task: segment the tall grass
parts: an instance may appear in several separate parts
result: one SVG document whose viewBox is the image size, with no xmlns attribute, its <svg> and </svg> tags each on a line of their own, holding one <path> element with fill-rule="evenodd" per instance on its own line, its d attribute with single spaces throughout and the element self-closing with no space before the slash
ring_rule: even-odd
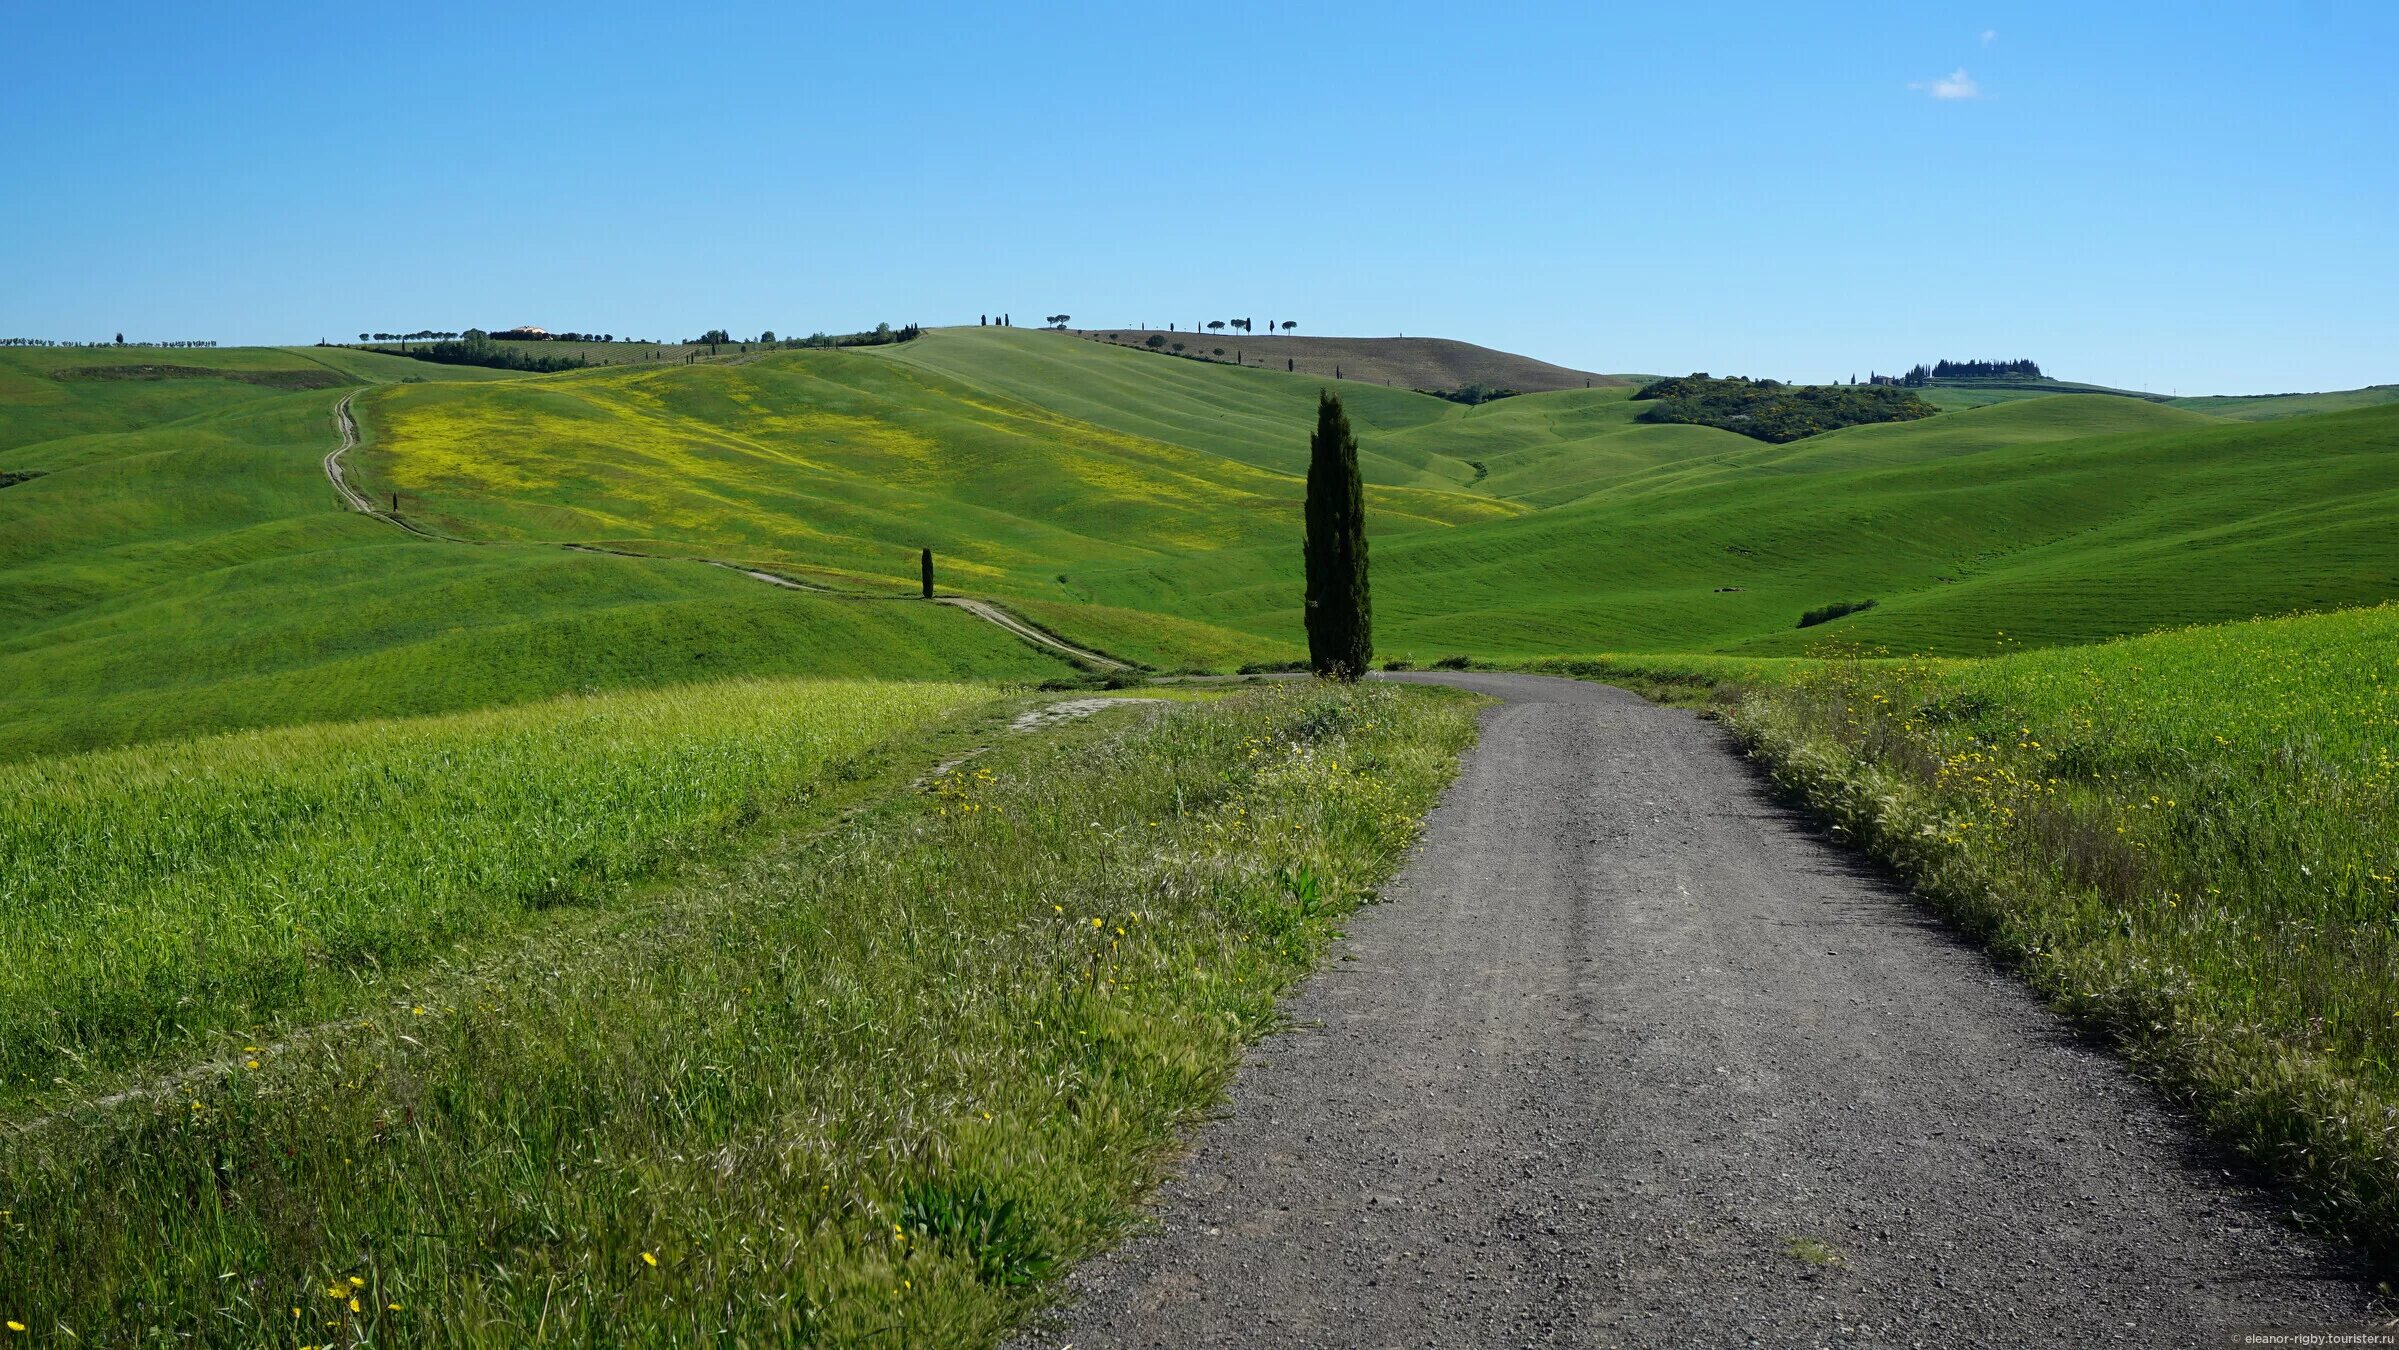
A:
<svg viewBox="0 0 2399 1350">
<path fill-rule="evenodd" d="M 0 1152 L 0 1315 L 84 1344 L 970 1344 L 991 1342 L 1040 1299 L 1053 1272 L 1122 1231 L 1134 1199 L 1160 1175 L 1177 1129 L 1219 1096 L 1245 1040 L 1272 1025 L 1274 995 L 1307 970 L 1341 919 L 1395 867 L 1473 726 L 1471 705 L 1441 691 L 1288 687 L 1021 736 L 831 835 L 783 844 L 570 931 L 548 929 L 478 969 L 424 980 L 383 1013 L 177 1084 L 173 1094 L 96 1104 L 9 1132 Z"/>
<path fill-rule="evenodd" d="M 915 725 L 999 698 L 988 686 L 813 681 L 735 683 L 587 697 L 439 718 L 303 727 L 0 765 L 0 1101 L 58 1078 L 146 1058 L 210 1030 L 251 1026 L 317 999 L 415 966 L 459 940 L 503 928 L 535 910 L 586 902 L 715 841 L 774 802 L 804 795 L 849 758 Z"/>
<path fill-rule="evenodd" d="M 2294 1188 L 2318 1217 L 2357 1239 L 2385 1269 L 2399 1262 L 2399 1159 L 2390 1134 L 2399 1110 L 2399 606 L 2193 629 L 2102 646 L 1960 663 L 1831 661 L 1745 695 L 1730 720 L 1782 781 L 1907 875 L 1946 912 L 2009 956 L 2068 1013 L 2114 1037 L 2148 1071 L 2191 1104 L 2207 1127 Z"/>
</svg>

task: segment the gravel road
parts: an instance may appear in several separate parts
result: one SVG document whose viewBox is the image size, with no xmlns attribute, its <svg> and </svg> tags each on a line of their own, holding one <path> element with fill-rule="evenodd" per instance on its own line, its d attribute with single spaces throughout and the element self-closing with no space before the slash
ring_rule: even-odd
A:
<svg viewBox="0 0 2399 1350">
<path fill-rule="evenodd" d="M 1160 1205 L 1157 1228 L 1075 1276 L 1072 1307 L 1023 1346 L 2215 1345 L 2229 1328 L 2359 1322 L 2371 1313 L 2363 1287 L 2325 1248 L 2292 1232 L 2108 1054 L 2079 1044 L 2026 990 L 1776 803 L 1712 724 L 1605 687 L 1536 677 L 1471 674 L 1436 678 L 1503 698 L 1389 901 L 1358 916 L 1334 961 L 1288 1007 L 1298 1028 L 1260 1046 Z"/>
</svg>

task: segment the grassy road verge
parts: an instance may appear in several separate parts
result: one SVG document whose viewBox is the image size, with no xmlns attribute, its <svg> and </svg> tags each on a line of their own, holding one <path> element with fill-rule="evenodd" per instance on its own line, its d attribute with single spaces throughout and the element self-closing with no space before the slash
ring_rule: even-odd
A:
<svg viewBox="0 0 2399 1350">
<path fill-rule="evenodd" d="M 1750 688 L 1725 716 L 1774 777 L 1850 838 L 1897 869 L 1944 914 L 2003 954 L 2070 1017 L 2113 1040 L 2217 1136 L 2292 1189 L 2315 1220 L 2355 1240 L 2382 1270 L 2399 1254 L 2399 905 L 2399 610 L 2399 606 L 2190 629 L 2111 644 L 1970 662 L 1824 661 Z"/>
<path fill-rule="evenodd" d="M 326 1036 L 185 1080 L 172 1097 L 96 1104 L 8 1131 L 0 1156 L 0 1315 L 81 1343 L 741 1344 L 987 1343 L 1037 1303 L 1053 1273 L 1117 1235 L 1169 1156 L 1177 1130 L 1222 1093 L 1243 1042 L 1272 1026 L 1275 995 L 1307 971 L 1345 914 L 1393 871 L 1474 728 L 1471 702 L 1439 690 L 1288 686 L 1015 737 L 837 831 L 768 848 L 573 930 L 542 931 L 474 969 L 419 980 L 385 1011 Z"/>
</svg>

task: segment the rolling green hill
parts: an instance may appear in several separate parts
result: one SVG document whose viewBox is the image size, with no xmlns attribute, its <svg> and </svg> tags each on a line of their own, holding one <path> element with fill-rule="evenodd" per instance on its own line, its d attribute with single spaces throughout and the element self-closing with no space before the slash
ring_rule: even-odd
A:
<svg viewBox="0 0 2399 1350">
<path fill-rule="evenodd" d="M 508 544 L 472 547 L 421 539 L 341 509 L 319 463 L 336 442 L 331 407 L 355 376 L 414 377 L 419 363 L 347 352 L 331 370 L 310 350 L 175 350 L 0 350 L 0 471 L 39 475 L 0 489 L 0 758 L 245 727 L 470 708 L 586 689 L 649 685 L 735 674 L 850 674 L 898 678 L 1047 677 L 1063 666 L 967 615 L 925 607 L 839 601 L 773 589 L 717 568 Z M 76 373 L 98 365 L 211 371 L 154 378 L 98 378 Z"/>
<path fill-rule="evenodd" d="M 2391 514 L 2393 409 L 2242 424 L 2143 400 L 2092 394 L 2023 399 L 1772 446 L 1708 428 L 1642 425 L 1620 387 L 1529 395 L 1472 408 L 1353 382 L 1341 386 L 1361 430 L 1373 495 L 1378 637 L 1386 653 L 1422 659 L 1452 651 L 1499 658 L 1606 649 L 1791 653 L 1836 634 L 1912 650 L 1973 653 L 2008 641 L 2062 643 L 2282 609 L 2373 602 L 2399 588 L 2399 549 L 2375 543 L 2372 522 Z M 649 552 L 742 558 L 850 585 L 904 585 L 917 541 L 933 543 L 953 584 L 1014 601 L 1067 635 L 1173 665 L 1202 637 L 1211 661 L 1288 654 L 1299 630 L 1291 584 L 1307 400 L 1324 381 L 1158 357 L 1027 330 L 950 330 L 872 353 L 783 353 L 732 368 L 584 374 L 501 386 L 388 389 L 366 406 L 384 438 L 370 468 L 450 527 L 482 537 L 572 539 Z M 1803 610 L 1864 597 L 1879 607 L 1823 630 L 1796 629 Z M 1143 613 L 1201 627 L 1144 633 Z"/>
<path fill-rule="evenodd" d="M 912 590 L 917 548 L 934 547 L 945 588 L 995 598 L 1071 640 L 1156 666 L 1221 668 L 1300 654 L 1294 572 L 1308 424 L 1320 378 L 1170 358 L 1024 329 L 944 329 L 897 347 L 768 353 L 740 363 L 623 367 L 527 377 L 336 349 L 181 351 L 42 349 L 0 352 L 0 476 L 0 537 L 0 755 L 342 716 L 443 711 L 583 689 L 742 674 L 1043 677 L 1060 665 L 965 614 L 874 599 Z M 1380 650 L 1418 661 L 1456 652 L 1495 660 L 1600 651 L 1791 655 L 1830 637 L 1937 654 L 2083 642 L 2164 626 L 2379 601 L 2398 591 L 2399 404 L 2321 394 L 2346 412 L 2266 400 L 2184 406 L 2105 394 L 2027 396 L 1772 446 L 1708 427 L 1641 424 L 1623 386 L 1529 394 L 1473 407 L 1352 380 L 1339 384 L 1365 447 Z M 400 497 L 411 522 L 473 543 L 418 538 L 340 510 L 321 474 L 333 401 L 352 388 L 367 442 L 350 457 L 354 480 Z M 699 559 L 767 568 L 847 595 L 773 589 Z M 1875 609 L 1801 631 L 1802 611 L 1871 597 Z"/>
<path fill-rule="evenodd" d="M 2399 384 L 2385 384 L 2350 390 L 2315 393 L 2290 393 L 2273 395 L 2185 397 L 2169 400 L 2172 406 L 2217 416 L 2248 420 L 2263 420 L 2399 403 Z"/>
<path fill-rule="evenodd" d="M 1991 377 L 1938 379 L 1916 391 L 1929 402 L 1949 410 L 2067 394 L 2106 394 L 2239 420 L 2265 420 L 2399 402 L 2399 385 L 2377 385 L 2353 390 L 2265 395 L 2211 396 L 2173 396 L 2044 378 Z"/>
<path fill-rule="evenodd" d="M 2370 603 L 2399 592 L 2399 545 L 2385 526 L 2399 510 L 2399 409 L 2375 409 L 2267 424 L 2221 424 L 2114 399 L 2096 402 L 2169 424 L 2143 431 L 2071 436 L 2074 408 L 1998 407 L 1895 427 L 1861 428 L 1759 453 L 1765 464 L 1701 458 L 1566 506 L 1480 527 L 1378 540 L 1374 551 L 1378 649 L 1421 660 L 1450 651 L 1508 658 L 1578 650 L 1797 652 L 1830 635 L 1913 651 L 1979 653 L 2012 641 L 2053 644 L 2290 609 Z M 1094 598 L 1124 606 L 1153 605 L 1231 628 L 1274 633 L 1298 620 L 1273 558 L 1226 553 L 1175 568 L 1076 574 Z M 1798 614 L 1829 601 L 1866 598 L 1880 607 L 1823 629 L 1797 630 Z M 1941 429 L 1974 431 L 1976 418 L 1997 423 L 1979 448 L 1946 452 Z"/>
<path fill-rule="evenodd" d="M 842 588 L 888 594 L 914 590 L 919 547 L 934 549 L 943 585 L 1029 603 L 1028 613 L 1101 648 L 1158 664 L 1289 656 L 1289 636 L 1216 633 L 1128 614 L 1056 608 L 1062 601 L 1090 601 L 1063 578 L 1080 569 L 1155 566 L 1230 550 L 1272 557 L 1295 549 L 1304 445 L 1259 439 L 1246 459 L 1170 443 L 1084 420 L 872 350 L 776 353 L 748 363 L 645 371 L 582 372 L 496 386 L 409 386 L 381 389 L 360 408 L 374 439 L 359 462 L 366 483 L 403 498 L 431 527 L 473 538 L 579 543 L 646 554 L 731 560 Z M 1526 508 L 1462 491 L 1386 486 L 1368 494 L 1378 528 L 1394 534 L 1502 519 Z M 1248 383 L 1229 404 L 1264 427 L 1272 408 L 1315 397 L 1312 384 L 1227 371 Z M 1075 343 L 1101 361 L 1168 363 Z M 987 344 L 1004 359 L 1017 349 L 1004 333 Z M 1394 395 L 1438 411 L 1457 407 L 1437 399 Z M 1131 422 L 1129 396 L 1109 420 Z"/>
</svg>

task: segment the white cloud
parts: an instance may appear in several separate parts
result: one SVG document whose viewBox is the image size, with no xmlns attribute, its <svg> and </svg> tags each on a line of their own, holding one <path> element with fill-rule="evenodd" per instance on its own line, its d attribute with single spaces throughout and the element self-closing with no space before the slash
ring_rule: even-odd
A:
<svg viewBox="0 0 2399 1350">
<path fill-rule="evenodd" d="M 1986 28 L 1979 33 L 1979 40 L 1982 46 L 1988 47 L 1995 41 L 1997 36 L 1996 30 Z"/>
<path fill-rule="evenodd" d="M 1982 91 L 1976 82 L 1962 66 L 1946 77 L 1927 81 L 1913 82 L 1908 87 L 1912 90 L 1924 91 L 1936 100 L 1967 100 L 1980 98 Z"/>
</svg>

